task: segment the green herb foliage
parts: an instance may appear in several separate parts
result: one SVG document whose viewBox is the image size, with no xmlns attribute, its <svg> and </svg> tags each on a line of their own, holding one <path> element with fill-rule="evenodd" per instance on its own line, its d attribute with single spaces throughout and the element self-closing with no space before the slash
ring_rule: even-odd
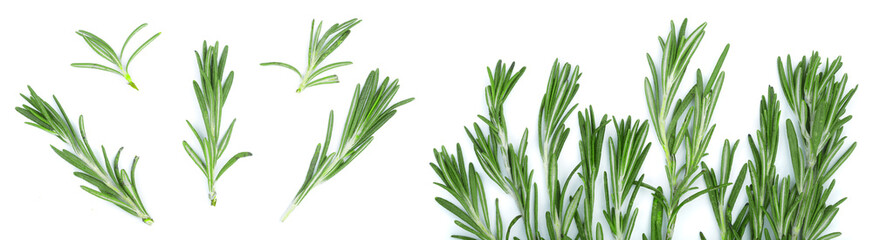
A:
<svg viewBox="0 0 873 240">
<path fill-rule="evenodd" d="M 474 124 L 473 129 L 464 128 L 473 144 L 474 150 L 480 165 L 488 176 L 506 193 L 510 195 L 521 213 L 513 218 L 505 229 L 496 198 L 495 200 L 495 221 L 491 222 L 487 203 L 488 199 L 484 192 L 479 173 L 475 169 L 472 164 L 465 170 L 460 144 L 457 146 L 458 161 L 442 147 L 442 151 L 434 150 L 436 162 L 430 164 L 443 183 L 434 183 L 453 195 L 458 204 L 453 203 L 445 199 L 437 197 L 436 202 L 461 219 L 455 222 L 458 226 L 475 236 L 453 235 L 452 237 L 460 239 L 510 239 L 512 226 L 522 220 L 528 240 L 541 238 L 538 228 L 537 208 L 538 204 L 536 186 L 532 181 L 533 171 L 529 169 L 526 152 L 528 133 L 526 129 L 518 146 L 509 143 L 503 105 L 514 87 L 524 72 L 525 68 L 515 71 L 515 62 L 508 67 L 502 61 L 498 61 L 494 69 L 487 68 L 491 85 L 486 87 L 485 93 L 489 117 L 479 116 L 487 128 L 483 130 L 479 124 Z"/>
<path fill-rule="evenodd" d="M 570 131 L 565 125 L 566 120 L 570 117 L 578 104 L 571 105 L 579 87 L 578 81 L 582 75 L 578 66 L 572 67 L 568 62 L 562 65 L 556 60 L 553 64 L 546 91 L 542 99 L 539 112 L 538 127 L 538 142 L 539 152 L 544 165 L 549 202 L 549 209 L 546 213 L 546 221 L 548 225 L 548 234 L 551 239 L 563 239 L 568 235 L 573 218 L 583 197 L 583 185 L 578 186 L 571 197 L 567 195 L 568 188 L 567 184 L 578 168 L 570 172 L 563 183 L 558 178 L 558 162 L 562 150 Z M 592 219 L 586 219 L 586 223 L 590 223 Z"/>
<path fill-rule="evenodd" d="M 566 176 L 558 176 L 560 155 L 570 131 L 564 124 L 578 105 L 571 103 L 578 90 L 581 74 L 578 67 L 554 61 L 546 90 L 541 102 L 537 132 L 539 153 L 543 162 L 549 202 L 543 226 L 539 224 L 538 186 L 532 180 L 533 172 L 529 167 L 526 152 L 528 134 L 524 132 L 518 146 L 509 143 L 503 105 L 509 94 L 524 72 L 523 67 L 516 73 L 514 63 L 508 67 L 500 60 L 493 70 L 488 68 L 490 83 L 485 92 L 489 116 L 478 116 L 488 128 L 484 129 L 478 124 L 474 124 L 472 130 L 465 128 L 474 148 L 476 156 L 485 173 L 515 201 L 519 213 L 506 226 L 495 198 L 495 213 L 490 212 L 480 176 L 471 162 L 466 168 L 460 145 L 457 146 L 457 157 L 448 152 L 445 147 L 433 150 L 436 162 L 430 164 L 441 181 L 434 183 L 451 194 L 455 202 L 437 196 L 436 202 L 460 219 L 454 223 L 472 235 L 452 235 L 456 239 L 603 239 L 602 227 L 593 220 L 596 191 L 595 182 L 598 176 L 606 128 L 609 121 L 606 115 L 598 122 L 591 106 L 584 113 L 578 112 L 581 137 L 579 144 L 582 159 Z M 608 192 L 611 187 L 619 190 L 621 198 L 614 198 L 619 208 L 627 207 L 629 212 L 640 186 L 637 179 L 640 167 L 650 146 L 645 141 L 648 123 L 631 122 L 630 118 L 615 126 L 619 129 L 619 141 L 611 144 L 615 158 L 613 185 L 606 185 Z M 604 213 L 607 217 L 614 216 L 617 222 L 610 220 L 610 227 L 616 226 L 613 232 L 625 232 L 629 235 L 634 223 L 636 212 L 632 218 L 613 209 Z M 511 236 L 512 227 L 520 221 L 524 228 L 524 238 Z M 574 189 L 569 187 L 575 174 L 583 182 Z M 546 236 L 540 232 L 541 226 L 546 228 Z"/>
<path fill-rule="evenodd" d="M 773 87 L 770 87 L 766 98 L 762 96 L 760 103 L 760 113 L 759 128 L 754 139 L 750 133 L 748 140 L 753 158 L 747 162 L 750 183 L 746 189 L 749 203 L 748 215 L 752 239 L 762 239 L 769 238 L 769 233 L 766 227 L 769 216 L 768 209 L 771 203 L 769 196 L 769 190 L 776 184 L 775 159 L 777 155 L 779 138 L 779 124 L 781 112 L 779 103 Z"/>
<path fill-rule="evenodd" d="M 717 173 L 714 169 L 707 167 L 706 163 L 700 162 L 703 166 L 703 178 L 707 187 L 713 190 L 708 193 L 709 198 L 714 215 L 720 231 L 720 239 L 725 240 L 729 240 L 742 239 L 746 226 L 749 222 L 748 216 L 749 206 L 745 204 L 735 219 L 733 212 L 738 196 L 743 190 L 748 164 L 743 165 L 737 177 L 733 183 L 729 182 L 734 157 L 739 141 L 731 145 L 729 140 L 725 140 L 722 150 L 722 155 L 720 163 L 720 169 Z M 733 184 L 729 192 L 719 186 L 727 186 Z M 700 233 L 701 239 L 706 239 L 704 235 Z"/>
<path fill-rule="evenodd" d="M 224 72 L 228 49 L 226 45 L 219 56 L 218 47 L 220 46 L 217 41 L 214 46 L 208 46 L 204 40 L 201 54 L 195 51 L 200 74 L 200 83 L 193 81 L 193 85 L 201 113 L 206 132 L 202 134 L 196 130 L 190 121 L 185 120 L 191 130 L 197 138 L 203 156 L 197 153 L 187 142 L 183 140 L 183 146 L 185 150 L 207 179 L 207 182 L 210 204 L 216 206 L 216 193 L 214 185 L 227 169 L 243 157 L 252 156 L 250 152 L 241 152 L 228 159 L 216 173 L 218 162 L 229 144 L 230 138 L 236 119 L 232 121 L 224 134 L 220 136 L 222 113 L 222 109 L 228 97 L 234 78 L 233 70 L 224 79 Z"/>
<path fill-rule="evenodd" d="M 632 239 L 632 235 L 639 209 L 633 207 L 641 185 L 637 184 L 643 181 L 644 175 L 640 176 L 640 170 L 651 146 L 646 140 L 648 132 L 648 122 L 634 121 L 630 116 L 620 121 L 613 119 L 614 126 L 616 130 L 616 138 L 609 137 L 609 170 L 604 175 L 605 209 L 603 213 L 612 235 L 617 240 L 625 240 Z M 603 239 L 599 235 L 597 239 Z"/>
<path fill-rule="evenodd" d="M 137 190 L 135 179 L 135 169 L 139 158 L 134 156 L 129 175 L 125 169 L 119 169 L 119 160 L 123 147 L 119 149 L 111 162 L 105 148 L 101 146 L 103 160 L 92 150 L 85 133 L 84 118 L 80 116 L 78 122 L 78 132 L 74 127 L 57 98 L 53 97 L 57 110 L 37 95 L 35 91 L 28 86 L 30 96 L 21 95 L 28 103 L 16 108 L 18 112 L 30 120 L 27 124 L 50 133 L 69 145 L 70 150 L 62 150 L 52 146 L 53 150 L 63 159 L 79 170 L 73 174 L 94 186 L 93 188 L 82 185 L 81 188 L 90 194 L 114 204 L 123 210 L 133 215 L 141 218 L 144 223 L 151 225 L 153 221 L 145 209 Z"/>
<path fill-rule="evenodd" d="M 842 66 L 841 56 L 831 61 L 825 60 L 822 67 L 822 60 L 817 52 L 813 52 L 810 58 L 804 57 L 794 68 L 789 55 L 784 66 L 780 57 L 777 61 L 781 86 L 787 103 L 796 118 L 786 120 L 786 129 L 792 169 L 792 175 L 784 178 L 776 177 L 777 184 L 773 184 L 767 194 L 770 200 L 769 211 L 769 224 L 772 228 L 766 236 L 771 239 L 830 239 L 840 236 L 839 232 L 824 233 L 839 210 L 839 205 L 847 199 L 843 198 L 833 203 L 828 203 L 831 192 L 835 185 L 835 180 L 831 179 L 834 173 L 843 165 L 858 144 L 853 142 L 848 148 L 843 148 L 846 138 L 842 134 L 844 125 L 853 117 L 846 114 L 846 107 L 857 89 L 857 86 L 848 90 L 848 77 L 845 73 L 839 81 L 836 74 Z"/>
<path fill-rule="evenodd" d="M 353 64 L 349 61 L 337 62 L 321 66 L 324 61 L 332 52 L 336 50 L 349 35 L 353 27 L 362 21 L 355 18 L 340 24 L 334 24 L 322 34 L 322 22 L 319 22 L 318 27 L 315 26 L 315 20 L 312 21 L 309 43 L 307 65 L 304 73 L 289 64 L 278 62 L 271 62 L 261 63 L 262 66 L 278 66 L 287 68 L 295 72 L 301 79 L 301 83 L 297 90 L 298 94 L 306 88 L 325 84 L 338 83 L 339 79 L 336 74 L 323 77 L 318 76 L 332 69 Z"/>
<path fill-rule="evenodd" d="M 414 100 L 414 98 L 408 98 L 392 104 L 391 102 L 399 89 L 398 80 L 389 81 L 388 76 L 379 84 L 379 69 L 370 72 L 362 88 L 359 83 L 356 87 L 342 133 L 337 151 L 329 153 L 328 148 L 331 141 L 333 126 L 333 111 L 330 112 L 326 137 L 324 143 L 317 145 L 306 176 L 302 186 L 281 218 L 283 222 L 314 187 L 330 179 L 351 163 L 374 139 L 373 135 L 389 120 L 396 114 L 397 108 Z"/>
<path fill-rule="evenodd" d="M 135 29 L 134 29 L 125 41 L 119 53 L 117 53 L 103 40 L 97 36 L 85 30 L 80 30 L 75 33 L 82 37 L 89 46 L 93 50 L 99 55 L 114 65 L 114 68 L 94 63 L 76 63 L 70 64 L 74 67 L 95 69 L 117 74 L 123 77 L 128 81 L 128 85 L 137 90 L 138 90 L 129 73 L 129 65 L 137 54 L 138 55 L 144 48 L 161 34 L 160 32 L 154 35 L 146 41 L 130 55 L 126 62 L 122 61 L 124 51 L 131 38 L 148 24 L 144 23 Z"/>
<path fill-rule="evenodd" d="M 581 138 L 579 142 L 580 156 L 580 161 L 577 168 L 581 168 L 577 174 L 582 181 L 580 187 L 583 192 L 582 209 L 576 212 L 575 219 L 578 234 L 577 238 L 588 239 L 603 239 L 602 226 L 598 223 L 595 231 L 593 218 L 595 213 L 594 209 L 597 191 L 596 190 L 596 182 L 602 157 L 602 152 L 606 129 L 609 122 L 608 116 L 604 114 L 599 123 L 596 118 L 593 108 L 590 105 L 583 116 L 582 111 L 577 112 Z M 604 190 L 608 191 L 608 187 Z"/>
<path fill-rule="evenodd" d="M 698 170 L 703 157 L 707 155 L 706 149 L 716 126 L 710 122 L 722 86 L 725 74 L 720 70 L 730 46 L 725 47 L 711 75 L 706 80 L 699 69 L 696 73 L 696 82 L 684 98 L 675 99 L 677 93 L 691 58 L 702 40 L 706 23 L 702 24 L 686 36 L 687 18 L 677 32 L 675 26 L 671 21 L 671 30 L 665 39 L 659 37 L 662 54 L 660 66 L 656 66 L 651 56 L 646 54 L 653 78 L 645 80 L 645 90 L 649 112 L 656 134 L 665 154 L 667 179 L 669 185 L 666 189 L 645 184 L 643 186 L 653 191 L 654 200 L 652 209 L 651 230 L 649 237 L 644 234 L 644 239 L 663 240 L 672 239 L 675 223 L 681 207 L 703 194 L 725 186 L 717 186 L 694 192 L 698 188 L 693 185 L 703 172 Z M 677 151 L 685 143 L 684 163 L 677 160 Z"/>
</svg>

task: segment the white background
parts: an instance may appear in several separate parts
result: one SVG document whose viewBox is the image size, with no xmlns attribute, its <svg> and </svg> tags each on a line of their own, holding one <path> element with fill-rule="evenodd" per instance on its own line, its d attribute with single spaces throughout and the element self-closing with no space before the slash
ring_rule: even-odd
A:
<svg viewBox="0 0 873 240">
<path fill-rule="evenodd" d="M 550 67 L 555 58 L 582 66 L 583 75 L 576 101 L 582 106 L 593 105 L 598 114 L 647 118 L 642 81 L 649 73 L 644 54 L 660 55 L 656 37 L 667 34 L 670 20 L 689 19 L 692 26 L 708 21 L 707 33 L 689 68 L 709 72 L 726 43 L 732 46 L 724 67 L 727 77 L 713 121 L 718 124 L 709 153 L 718 156 L 723 139 L 741 139 L 735 169 L 750 156 L 745 136 L 758 128 L 758 102 L 768 85 L 778 85 L 775 57 L 790 54 L 798 58 L 818 49 L 824 57 L 843 56 L 843 72 L 850 74 L 849 83 L 862 85 L 847 111 L 856 117 L 846 125 L 845 135 L 861 145 L 836 175 L 837 185 L 831 200 L 849 197 L 828 231 L 843 231 L 843 239 L 865 239 L 871 212 L 869 186 L 871 130 L 865 123 L 871 121 L 867 80 L 873 79 L 869 5 L 847 2 L 822 3 L 735 1 L 728 3 L 673 2 L 669 3 L 627 2 L 605 4 L 442 1 L 435 3 L 387 2 L 376 3 L 311 1 L 304 3 L 254 2 L 239 3 L 171 1 L 139 3 L 64 1 L 54 2 L 14 1 L 0 8 L 0 122 L 3 163 L 0 167 L 0 239 L 96 238 L 157 239 L 445 239 L 463 232 L 451 222 L 455 218 L 432 200 L 446 193 L 431 183 L 438 180 L 427 163 L 433 161 L 431 148 L 462 143 L 469 161 L 476 161 L 462 127 L 471 125 L 485 111 L 483 93 L 488 81 L 485 69 L 501 59 L 529 67 L 506 104 L 511 137 L 516 143 L 525 127 L 533 129 Z M 140 156 L 137 186 L 156 224 L 148 226 L 121 210 L 78 189 L 83 182 L 72 175 L 73 169 L 50 150 L 49 144 L 64 146 L 56 138 L 22 123 L 26 120 L 12 109 L 25 101 L 18 96 L 31 84 L 44 98 L 57 94 L 72 119 L 84 113 L 91 143 L 113 149 L 124 145 L 124 161 Z M 354 86 L 376 67 L 402 83 L 397 99 L 417 97 L 376 134 L 375 142 L 338 176 L 314 190 L 284 224 L 277 220 L 302 182 L 314 146 L 323 140 L 329 109 L 337 110 L 337 122 L 342 124 Z M 230 45 L 228 68 L 236 71 L 236 80 L 224 111 L 224 122 L 239 118 L 228 152 L 251 151 L 255 156 L 242 159 L 217 183 L 218 207 L 208 205 L 205 179 L 182 149 L 181 140 L 195 140 L 183 121 L 190 120 L 201 126 L 191 81 L 199 77 L 193 53 L 205 40 Z M 318 86 L 296 95 L 299 80 L 287 69 L 258 66 L 260 62 L 281 61 L 300 67 L 304 62 L 311 19 L 334 23 L 355 17 L 364 20 L 328 61 L 352 60 L 355 64 L 333 71 L 340 76 L 340 84 Z M 69 67 L 74 62 L 104 63 L 74 32 L 80 29 L 91 31 L 118 49 L 129 32 L 142 22 L 150 23 L 133 41 L 134 47 L 159 30 L 164 33 L 135 59 L 130 71 L 141 92 L 130 89 L 121 78 L 101 71 Z M 684 208 L 677 223 L 676 239 L 696 239 L 699 231 L 714 239 L 718 232 L 705 196 Z M 651 184 L 664 185 L 662 152 L 656 142 L 642 170 Z M 561 163 L 565 172 L 578 161 L 578 127 L 575 115 L 567 123 L 572 129 Z M 650 192 L 641 190 L 636 236 L 649 230 Z M 541 166 L 533 136 L 528 151 L 539 181 Z M 789 168 L 783 136 L 778 166 L 784 175 Z M 707 157 L 704 161 L 716 166 L 717 158 Z M 680 91 L 690 88 L 690 74 Z M 784 107 L 783 118 L 791 115 Z M 656 141 L 652 130 L 648 140 Z"/>
</svg>

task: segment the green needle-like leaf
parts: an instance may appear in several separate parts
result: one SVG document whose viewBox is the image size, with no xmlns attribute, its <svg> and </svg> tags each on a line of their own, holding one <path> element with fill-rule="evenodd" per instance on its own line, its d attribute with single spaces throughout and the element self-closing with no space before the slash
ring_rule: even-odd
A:
<svg viewBox="0 0 873 240">
<path fill-rule="evenodd" d="M 124 170 L 119 170 L 118 164 L 122 148 L 120 148 L 111 163 L 105 149 L 101 146 L 103 161 L 99 159 L 98 155 L 94 153 L 86 137 L 83 117 L 79 116 L 78 131 L 74 127 L 57 98 L 53 97 L 57 109 L 47 102 L 40 98 L 34 90 L 28 86 L 30 96 L 20 95 L 28 102 L 15 110 L 30 120 L 27 124 L 36 127 L 54 135 L 69 145 L 69 150 L 60 150 L 52 145 L 52 149 L 63 159 L 82 172 L 74 172 L 74 175 L 93 185 L 97 189 L 81 186 L 83 190 L 97 197 L 112 203 L 127 212 L 142 219 L 144 223 L 151 225 L 153 221 L 145 209 L 136 188 L 134 175 L 138 157 L 134 157 L 130 170 L 130 175 Z"/>
<path fill-rule="evenodd" d="M 157 38 L 161 34 L 160 32 L 154 35 L 137 48 L 131 56 L 123 64 L 122 60 L 123 54 L 126 47 L 135 34 L 148 25 L 145 23 L 134 29 L 125 41 L 120 51 L 117 54 L 104 40 L 93 34 L 84 30 L 80 30 L 75 33 L 81 36 L 89 46 L 99 55 L 114 65 L 114 68 L 92 63 L 74 63 L 70 66 L 81 68 L 88 68 L 101 70 L 117 74 L 123 77 L 127 80 L 129 86 L 137 90 L 139 90 L 132 80 L 132 79 L 129 73 L 129 65 L 135 56 L 139 54 L 146 46 Z"/>
<path fill-rule="evenodd" d="M 321 31 L 323 22 L 319 22 L 317 29 L 313 19 L 310 33 L 307 66 L 303 73 L 296 68 L 288 64 L 280 62 L 267 62 L 259 64 L 262 66 L 278 66 L 287 68 L 295 72 L 301 78 L 301 82 L 296 92 L 301 92 L 306 88 L 325 84 L 338 83 L 339 79 L 336 75 L 332 75 L 325 77 L 318 77 L 323 73 L 332 69 L 353 64 L 347 61 L 333 63 L 322 66 L 323 61 L 335 50 L 338 48 L 351 32 L 351 28 L 362 21 L 355 18 L 340 24 L 334 24 L 323 33 Z"/>
<path fill-rule="evenodd" d="M 351 163 L 373 141 L 375 132 L 396 114 L 397 108 L 414 100 L 414 98 L 405 99 L 395 103 L 391 103 L 399 88 L 398 80 L 389 81 L 388 76 L 379 83 L 379 69 L 370 72 L 363 86 L 357 84 L 345 123 L 337 150 L 328 154 L 328 149 L 331 139 L 333 127 L 333 111 L 330 112 L 325 142 L 317 146 L 305 179 L 302 186 L 281 218 L 283 222 L 314 187 L 330 179 Z"/>
<path fill-rule="evenodd" d="M 204 40 L 202 48 L 202 53 L 195 51 L 200 72 L 200 83 L 193 81 L 195 93 L 201 112 L 202 120 L 206 131 L 202 134 L 195 129 L 191 123 L 187 122 L 189 127 L 198 140 L 202 156 L 197 153 L 187 142 L 183 140 L 183 146 L 187 154 L 195 163 L 207 179 L 208 194 L 211 206 L 215 206 L 217 201 L 215 187 L 217 180 L 240 158 L 252 156 L 251 152 L 240 152 L 229 159 L 219 168 L 219 161 L 229 143 L 231 135 L 236 119 L 231 122 L 224 134 L 220 134 L 223 106 L 228 97 L 235 73 L 231 70 L 225 79 L 224 74 L 225 65 L 229 47 L 225 46 L 219 55 L 219 43 L 209 47 Z"/>
</svg>

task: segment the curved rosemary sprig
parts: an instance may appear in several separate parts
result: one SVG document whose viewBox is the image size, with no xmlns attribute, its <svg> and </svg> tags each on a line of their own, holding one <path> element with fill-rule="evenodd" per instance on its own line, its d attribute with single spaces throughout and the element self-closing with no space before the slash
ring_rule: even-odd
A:
<svg viewBox="0 0 873 240">
<path fill-rule="evenodd" d="M 20 95 L 28 102 L 15 110 L 32 121 L 25 123 L 55 135 L 69 146 L 71 150 L 61 150 L 52 145 L 52 149 L 62 158 L 79 170 L 73 174 L 92 185 L 98 190 L 82 185 L 81 189 L 99 198 L 114 204 L 130 214 L 141 218 L 144 223 L 151 225 L 153 221 L 145 209 L 136 188 L 135 179 L 135 170 L 139 157 L 134 157 L 129 174 L 123 169 L 119 169 L 118 165 L 122 148 L 120 148 L 111 163 L 105 149 L 101 146 L 103 160 L 101 161 L 88 142 L 85 132 L 84 120 L 81 115 L 78 120 L 79 128 L 78 134 L 57 98 L 53 97 L 58 110 L 38 96 L 32 88 L 27 86 L 31 96 Z"/>
<path fill-rule="evenodd" d="M 315 20 L 312 21 L 307 62 L 307 66 L 303 74 L 296 68 L 288 64 L 280 62 L 268 62 L 259 64 L 262 66 L 278 66 L 287 68 L 295 72 L 301 79 L 301 83 L 296 92 L 301 92 L 306 88 L 324 84 L 339 83 L 339 78 L 335 75 L 331 75 L 324 77 L 317 77 L 321 74 L 332 69 L 353 64 L 349 61 L 337 62 L 321 66 L 321 64 L 333 51 L 337 49 L 350 33 L 350 29 L 362 21 L 355 18 L 340 24 L 335 24 L 326 30 L 322 36 L 321 30 L 323 22 L 319 22 L 317 30 L 315 26 Z"/>
<path fill-rule="evenodd" d="M 779 186 L 773 185 L 768 195 L 771 199 L 771 226 L 778 226 L 772 231 L 774 239 L 828 239 L 840 236 L 840 232 L 824 233 L 839 210 L 839 205 L 847 198 L 843 198 L 832 204 L 827 203 L 835 184 L 831 177 L 848 158 L 858 143 L 853 143 L 843 151 L 843 146 L 847 137 L 842 135 L 844 124 L 852 119 L 852 115 L 846 115 L 846 107 L 857 89 L 857 86 L 847 90 L 849 77 L 845 74 L 837 81 L 837 73 L 842 66 L 841 57 L 829 61 L 825 60 L 823 67 L 818 52 L 813 52 L 810 58 L 804 57 L 793 70 L 790 55 L 784 67 L 781 58 L 777 60 L 781 86 L 789 107 L 795 113 L 796 119 L 786 119 L 786 129 L 794 180 L 794 184 L 789 189 L 790 177 L 783 178 Z"/>
<path fill-rule="evenodd" d="M 390 78 L 387 77 L 379 84 L 379 69 L 370 72 L 363 86 L 357 84 L 342 133 L 337 151 L 328 154 L 328 150 L 333 128 L 333 111 L 330 112 L 325 143 L 317 145 L 306 176 L 302 186 L 281 218 L 283 222 L 314 187 L 332 178 L 356 158 L 373 141 L 375 132 L 396 114 L 396 108 L 411 102 L 415 98 L 408 98 L 392 104 L 393 99 L 399 88 L 397 79 L 389 82 Z"/>
<path fill-rule="evenodd" d="M 204 156 L 202 157 L 184 140 L 183 146 L 188 155 L 195 163 L 207 179 L 208 192 L 211 206 L 215 206 L 217 201 L 214 185 L 223 173 L 239 159 L 243 157 L 253 156 L 250 152 L 241 152 L 228 159 L 216 173 L 218 161 L 228 146 L 230 138 L 236 119 L 232 121 L 223 135 L 219 135 L 221 126 L 222 109 L 228 97 L 234 78 L 234 72 L 230 71 L 225 80 L 223 76 L 228 50 L 226 45 L 219 56 L 218 49 L 219 45 L 217 41 L 214 46 L 208 46 L 204 40 L 202 49 L 203 53 L 195 52 L 200 72 L 200 84 L 195 80 L 193 85 L 201 112 L 202 118 L 206 131 L 203 137 L 193 126 L 190 121 L 185 120 L 189 127 L 196 137 Z"/>
<path fill-rule="evenodd" d="M 665 153 L 668 185 L 666 190 L 641 183 L 645 187 L 653 191 L 654 200 L 652 210 L 651 232 L 649 236 L 643 235 L 644 239 L 663 240 L 672 239 L 675 223 L 681 207 L 703 194 L 723 186 L 702 190 L 687 196 L 685 196 L 698 188 L 692 186 L 703 172 L 698 171 L 702 158 L 707 155 L 706 150 L 715 126 L 710 122 L 724 79 L 724 73 L 720 70 L 729 48 L 729 43 L 724 49 L 709 78 L 705 81 L 700 69 L 696 72 L 697 81 L 685 98 L 676 100 L 674 105 L 674 99 L 689 63 L 703 36 L 706 23 L 702 24 L 686 37 L 687 18 L 677 32 L 675 26 L 671 20 L 671 30 L 666 39 L 658 37 L 663 55 L 658 68 L 648 53 L 647 58 L 653 79 L 645 78 L 645 91 L 649 113 L 659 141 Z M 685 149 L 685 162 L 680 165 L 676 158 L 680 146 L 684 142 Z"/>
<path fill-rule="evenodd" d="M 629 115 L 628 118 L 618 121 L 614 117 L 612 121 L 616 130 L 616 138 L 609 137 L 609 170 L 604 175 L 604 189 L 606 206 L 604 212 L 604 217 L 609 226 L 612 236 L 617 240 L 625 240 L 632 239 L 632 234 L 639 209 L 634 208 L 634 202 L 641 185 L 636 183 L 643 182 L 644 174 L 640 177 L 640 170 L 652 143 L 647 143 L 646 139 L 648 132 L 648 122 L 634 121 Z M 588 118 L 594 116 L 592 111 Z"/>
<path fill-rule="evenodd" d="M 146 22 L 134 29 L 125 41 L 119 53 L 117 53 L 103 40 L 97 36 L 85 30 L 80 30 L 75 33 L 81 36 L 89 46 L 99 55 L 114 65 L 115 68 L 108 67 L 100 64 L 92 63 L 76 63 L 70 64 L 74 67 L 95 69 L 117 74 L 123 77 L 128 81 L 128 85 L 137 90 L 139 90 L 133 82 L 131 77 L 128 72 L 130 64 L 135 56 L 141 52 L 144 48 L 161 34 L 160 32 L 154 35 L 146 41 L 138 48 L 131 55 L 126 62 L 123 63 L 122 57 L 127 44 L 135 34 L 143 28 L 147 26 Z"/>
<path fill-rule="evenodd" d="M 739 143 L 738 139 L 732 146 L 729 140 L 725 140 L 722 150 L 722 154 L 719 171 L 716 173 L 715 169 L 710 168 L 703 162 L 701 162 L 703 170 L 703 179 L 708 189 L 713 189 L 708 194 L 714 216 L 719 228 L 721 240 L 741 240 L 750 219 L 748 218 L 749 204 L 745 204 L 735 218 L 733 212 L 738 196 L 742 192 L 747 172 L 748 164 L 744 164 L 733 183 L 729 182 L 735 153 Z M 733 184 L 730 192 L 719 186 L 727 186 Z M 706 239 L 701 231 L 700 236 L 702 240 Z"/>
<path fill-rule="evenodd" d="M 522 136 L 518 148 L 510 144 L 506 129 L 506 121 L 503 112 L 503 105 L 513 88 L 524 72 L 524 67 L 515 73 L 515 62 L 508 67 L 502 61 L 498 61 L 492 73 L 492 68 L 487 68 L 490 84 L 485 89 L 485 100 L 488 106 L 488 118 L 479 114 L 479 119 L 483 121 L 488 129 L 484 130 L 477 124 L 473 124 L 473 132 L 468 128 L 464 128 L 473 145 L 479 164 L 488 176 L 505 192 L 510 195 L 521 213 L 513 219 L 505 230 L 506 234 L 502 235 L 503 229 L 499 214 L 495 215 L 498 219 L 496 229 L 491 230 L 487 209 L 474 207 L 460 211 L 453 205 L 437 197 L 437 203 L 450 211 L 463 221 L 455 224 L 482 239 L 500 239 L 500 235 L 509 240 L 512 227 L 517 221 L 522 220 L 527 239 L 537 239 L 541 238 L 538 228 L 537 205 L 537 186 L 532 182 L 533 172 L 528 166 L 527 149 L 527 129 Z M 485 201 L 484 192 L 474 192 L 467 186 L 443 181 L 446 191 L 460 196 L 455 198 L 461 204 L 467 204 L 468 199 L 479 199 L 479 203 Z M 434 169 L 440 178 L 449 177 L 452 181 L 464 175 L 456 168 L 447 167 L 446 158 L 447 153 L 444 149 L 442 154 L 437 156 L 437 162 L 439 166 Z M 478 179 L 479 174 L 471 166 L 469 175 Z M 472 219 L 468 216 L 478 216 L 484 219 L 480 221 Z M 470 239 L 470 237 L 454 235 L 457 239 Z M 481 222 L 484 227 L 471 225 L 477 225 L 477 221 Z M 460 148 L 458 148 L 459 159 L 462 158 Z M 484 232 L 494 232 L 489 235 Z M 477 213 L 476 210 L 484 210 Z M 478 194 L 483 196 L 472 196 Z"/>
<path fill-rule="evenodd" d="M 494 69 L 487 68 L 490 84 L 486 88 L 485 95 L 488 108 L 488 118 L 479 114 L 479 118 L 487 127 L 487 134 L 478 124 L 474 124 L 472 132 L 465 127 L 466 132 L 474 147 L 474 151 L 481 166 L 487 175 L 508 194 L 514 199 L 517 207 L 521 213 L 520 218 L 523 222 L 527 239 L 537 239 L 541 237 L 538 227 L 538 187 L 532 180 L 533 171 L 528 167 L 528 157 L 526 153 L 528 141 L 528 129 L 525 130 L 517 147 L 509 143 L 503 105 L 517 82 L 523 74 L 526 68 L 522 67 L 518 72 L 514 72 L 515 66 L 514 62 L 507 68 L 506 64 L 499 60 Z M 509 224 L 508 232 L 513 224 Z"/>
</svg>

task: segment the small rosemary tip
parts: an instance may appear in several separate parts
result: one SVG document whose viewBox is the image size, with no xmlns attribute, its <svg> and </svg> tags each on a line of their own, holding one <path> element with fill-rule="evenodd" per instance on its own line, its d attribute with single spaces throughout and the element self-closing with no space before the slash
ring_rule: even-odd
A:
<svg viewBox="0 0 873 240">
<path fill-rule="evenodd" d="M 154 219 L 148 218 L 143 218 L 143 222 L 150 226 L 152 225 L 154 221 L 152 220 Z"/>
</svg>

